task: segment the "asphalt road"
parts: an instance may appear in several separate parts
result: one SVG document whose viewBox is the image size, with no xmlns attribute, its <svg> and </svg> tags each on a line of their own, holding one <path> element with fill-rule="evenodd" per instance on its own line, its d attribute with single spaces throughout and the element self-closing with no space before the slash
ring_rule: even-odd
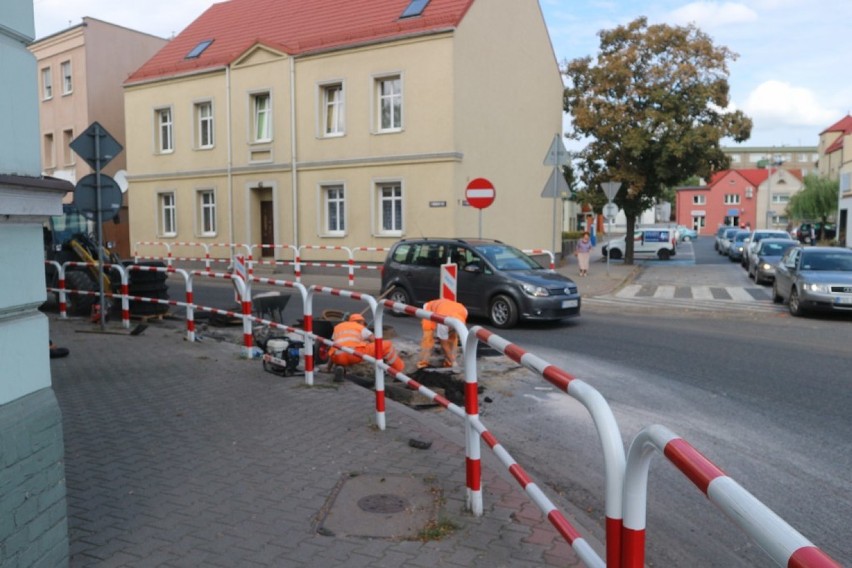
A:
<svg viewBox="0 0 852 568">
<path fill-rule="evenodd" d="M 612 406 L 626 446 L 642 428 L 660 423 L 688 441 L 798 530 L 846 566 L 852 564 L 852 399 L 849 347 L 852 337 L 852 317 L 791 318 L 786 312 L 693 312 L 679 308 L 586 305 L 582 317 L 554 325 L 527 325 L 499 333 L 599 389 Z M 489 402 L 482 402 L 482 419 L 516 458 L 560 502 L 579 516 L 576 525 L 599 539 L 603 539 L 603 458 L 593 425 L 584 408 L 537 377 L 523 372 L 481 376 Z M 665 460 L 656 457 L 651 467 L 647 543 L 649 566 L 696 565 L 718 567 L 772 566 L 768 558 Z M 644 276 L 675 284 L 702 270 L 712 270 L 732 285 L 752 285 L 738 265 L 715 253 L 712 239 L 704 238 L 693 243 L 691 258 L 681 255 L 678 263 L 647 263 Z M 417 341 L 420 323 L 407 318 L 389 319 L 399 335 Z M 337 298 L 318 298 L 317 313 L 327 308 L 351 310 L 351 302 Z M 298 307 L 289 305 L 284 319 L 289 322 L 298 318 Z M 216 287 L 195 286 L 197 302 Z M 228 288 L 219 286 L 217 294 L 233 295 Z"/>
</svg>

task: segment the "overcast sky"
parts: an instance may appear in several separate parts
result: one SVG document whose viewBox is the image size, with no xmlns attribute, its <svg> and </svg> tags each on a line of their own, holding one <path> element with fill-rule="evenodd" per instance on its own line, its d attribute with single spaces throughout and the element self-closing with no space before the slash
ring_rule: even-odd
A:
<svg viewBox="0 0 852 568">
<path fill-rule="evenodd" d="M 730 82 L 733 106 L 746 112 L 754 121 L 752 137 L 747 145 L 772 146 L 817 145 L 819 132 L 849 113 L 852 108 L 852 51 L 849 46 L 849 27 L 852 20 L 852 0 L 759 0 L 686 2 L 674 0 L 540 0 L 557 59 L 561 61 L 595 54 L 599 45 L 598 31 L 626 23 L 639 16 L 647 16 L 651 23 L 686 24 L 692 22 L 712 37 L 717 45 L 725 45 L 740 56 L 731 66 Z M 205 0 L 34 0 L 36 35 L 42 37 L 79 23 L 84 15 L 163 37 L 178 33 L 214 2 Z"/>
</svg>

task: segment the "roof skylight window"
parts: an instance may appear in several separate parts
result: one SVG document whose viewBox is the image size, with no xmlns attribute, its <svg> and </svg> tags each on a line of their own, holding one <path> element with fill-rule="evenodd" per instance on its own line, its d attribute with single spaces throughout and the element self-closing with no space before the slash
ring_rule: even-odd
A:
<svg viewBox="0 0 852 568">
<path fill-rule="evenodd" d="M 425 8 L 428 4 L 430 0 L 412 0 L 408 6 L 401 15 L 401 19 L 413 17 L 421 15 Z"/>
<path fill-rule="evenodd" d="M 197 45 L 186 55 L 185 59 L 190 59 L 197 58 L 213 43 L 214 39 L 202 40 L 198 45 Z"/>
</svg>

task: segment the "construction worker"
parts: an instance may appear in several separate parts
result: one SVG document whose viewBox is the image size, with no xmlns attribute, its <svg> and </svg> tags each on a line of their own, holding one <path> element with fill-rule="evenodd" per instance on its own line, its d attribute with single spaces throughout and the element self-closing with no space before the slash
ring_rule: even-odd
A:
<svg viewBox="0 0 852 568">
<path fill-rule="evenodd" d="M 453 367 L 456 362 L 456 356 L 458 344 L 458 335 L 456 331 L 448 326 L 424 319 L 421 324 L 422 328 L 421 350 L 417 368 L 424 368 L 430 366 L 429 358 L 433 348 L 435 336 L 437 336 L 444 356 L 443 367 Z M 444 299 L 437 299 L 428 302 L 424 305 L 424 309 L 437 314 L 458 319 L 464 324 L 468 314 L 466 308 L 461 304 L 452 300 Z"/>
<path fill-rule="evenodd" d="M 347 320 L 335 326 L 333 331 L 332 340 L 335 344 L 349 348 L 358 353 L 377 358 L 375 339 L 373 334 L 366 326 L 366 321 L 361 314 L 356 313 L 351 315 Z M 343 368 L 363 362 L 361 358 L 353 354 L 331 347 L 329 351 L 329 366 L 334 365 L 339 366 L 335 371 L 335 380 L 339 382 L 342 378 Z M 399 372 L 404 369 L 404 362 L 398 355 L 392 343 L 385 340 L 383 344 L 383 358 L 388 366 Z"/>
</svg>

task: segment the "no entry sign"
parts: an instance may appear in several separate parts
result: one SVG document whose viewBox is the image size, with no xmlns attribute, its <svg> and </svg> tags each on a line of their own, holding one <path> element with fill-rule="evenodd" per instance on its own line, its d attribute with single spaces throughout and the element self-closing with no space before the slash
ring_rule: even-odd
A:
<svg viewBox="0 0 852 568">
<path fill-rule="evenodd" d="M 488 180 L 484 178 L 476 178 L 470 182 L 467 186 L 465 194 L 466 199 L 470 206 L 479 209 L 484 209 L 491 205 L 495 200 L 496 194 L 493 184 Z"/>
</svg>

